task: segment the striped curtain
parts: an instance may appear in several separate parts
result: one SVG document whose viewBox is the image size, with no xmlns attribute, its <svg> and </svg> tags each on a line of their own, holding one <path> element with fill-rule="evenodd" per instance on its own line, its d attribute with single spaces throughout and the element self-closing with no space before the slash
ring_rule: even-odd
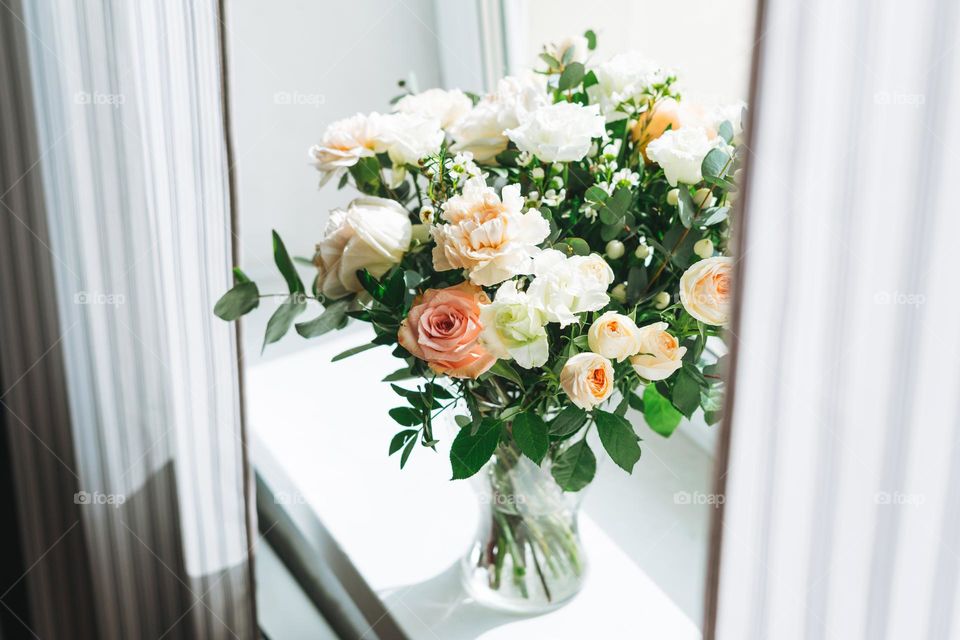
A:
<svg viewBox="0 0 960 640">
<path fill-rule="evenodd" d="M 62 2 L 33 0 L 0 8 L 3 142 L 0 224 L 0 404 L 24 564 L 9 593 L 22 593 L 27 614 L 5 605 L 0 617 L 14 615 L 18 633 L 48 638 L 257 638 L 251 569 L 252 515 L 240 409 L 236 340 L 232 327 L 211 316 L 215 300 L 229 287 L 232 241 L 222 66 L 220 7 L 215 0 Z"/>
<path fill-rule="evenodd" d="M 960 216 L 957 212 L 957 187 L 960 174 L 960 29 L 957 0 L 875 1 L 765 0 L 759 26 L 750 161 L 740 256 L 739 308 L 734 327 L 736 363 L 721 489 L 727 494 L 721 525 L 717 527 L 719 574 L 707 626 L 716 621 L 715 637 L 735 640 L 960 638 L 960 291 L 957 262 Z"/>
</svg>

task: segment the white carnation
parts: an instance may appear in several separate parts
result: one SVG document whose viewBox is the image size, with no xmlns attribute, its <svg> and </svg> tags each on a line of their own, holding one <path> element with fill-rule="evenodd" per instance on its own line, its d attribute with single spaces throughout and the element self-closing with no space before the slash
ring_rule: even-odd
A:
<svg viewBox="0 0 960 640">
<path fill-rule="evenodd" d="M 432 88 L 417 94 L 405 96 L 397 102 L 394 108 L 396 112 L 418 115 L 425 118 L 438 120 L 442 128 L 447 129 L 456 123 L 472 109 L 472 101 L 459 89 L 447 90 Z"/>
<path fill-rule="evenodd" d="M 613 271 L 603 258 L 596 254 L 568 257 L 558 250 L 548 249 L 542 251 L 534 258 L 533 265 L 534 278 L 526 292 L 531 304 L 541 310 L 549 322 L 559 322 L 562 328 L 577 321 L 577 314 L 601 309 L 609 303 L 608 289 L 614 278 Z"/>
<path fill-rule="evenodd" d="M 387 153 L 394 165 L 416 165 L 420 159 L 438 152 L 445 136 L 437 119 L 404 113 L 397 113 L 387 115 L 371 114 L 371 124 L 374 141 L 374 148 L 377 153 Z"/>
<path fill-rule="evenodd" d="M 598 82 L 587 90 L 591 102 L 599 104 L 601 111 L 606 117 L 608 121 L 624 117 L 622 113 L 617 111 L 618 106 L 622 103 L 642 96 L 653 84 L 663 82 L 668 74 L 658 64 L 645 58 L 637 52 L 628 52 L 619 54 L 600 64 L 594 71 Z"/>
<path fill-rule="evenodd" d="M 703 178 L 701 169 L 702 161 L 710 150 L 725 143 L 721 137 L 711 139 L 704 127 L 683 127 L 676 130 L 668 130 L 648 145 L 646 152 L 648 157 L 662 167 L 671 186 L 675 186 L 680 182 L 693 185 L 700 182 Z"/>
<path fill-rule="evenodd" d="M 471 151 L 478 162 L 489 162 L 508 147 L 508 139 L 504 132 L 508 129 L 516 127 L 534 110 L 550 102 L 543 80 L 531 75 L 529 76 L 510 76 L 499 80 L 496 92 L 485 97 L 449 131 L 455 142 L 454 151 Z"/>
<path fill-rule="evenodd" d="M 359 113 L 351 117 L 333 122 L 325 131 L 319 144 L 310 147 L 308 154 L 313 164 L 322 175 L 321 185 L 355 164 L 362 158 L 374 155 L 375 138 L 369 116 Z"/>
<path fill-rule="evenodd" d="M 547 162 L 563 162 L 578 161 L 584 158 L 589 151 L 594 138 L 602 137 L 605 131 L 604 120 L 597 105 L 582 106 L 576 103 L 561 102 L 556 104 L 542 107 L 533 112 L 522 124 L 505 132 L 521 151 L 526 151 Z"/>
</svg>

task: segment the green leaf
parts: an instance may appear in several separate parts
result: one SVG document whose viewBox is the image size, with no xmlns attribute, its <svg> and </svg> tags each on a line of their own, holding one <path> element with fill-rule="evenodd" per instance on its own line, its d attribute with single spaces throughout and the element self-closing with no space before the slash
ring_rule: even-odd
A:
<svg viewBox="0 0 960 640">
<path fill-rule="evenodd" d="M 669 437 L 680 423 L 682 415 L 656 388 L 655 384 L 651 383 L 647 385 L 643 395 L 644 413 L 645 420 L 652 430 L 665 437 Z"/>
<path fill-rule="evenodd" d="M 730 144 L 732 142 L 734 135 L 734 131 L 732 126 L 729 121 L 724 121 L 719 125 L 718 129 L 718 133 L 720 137 L 724 139 L 726 143 Z"/>
<path fill-rule="evenodd" d="M 641 456 L 641 452 L 638 442 L 638 438 L 633 429 L 632 425 L 623 417 L 597 409 L 593 414 L 601 442 L 613 461 L 628 473 L 632 473 L 632 469 Z"/>
<path fill-rule="evenodd" d="M 629 189 L 621 188 L 615 191 L 612 197 L 605 201 L 599 212 L 601 221 L 605 224 L 620 224 L 626 213 L 632 200 L 632 194 Z"/>
<path fill-rule="evenodd" d="M 672 400 L 675 407 L 689 419 L 699 406 L 700 402 L 700 385 L 687 369 L 683 367 L 676 375 L 672 391 Z"/>
<path fill-rule="evenodd" d="M 409 369 L 408 367 L 404 367 L 389 374 L 382 379 L 383 382 L 390 382 L 406 380 L 416 377 Z"/>
<path fill-rule="evenodd" d="M 523 388 L 523 381 L 519 374 L 507 360 L 497 360 L 495 364 L 489 369 L 490 373 L 499 377 L 512 381 L 522 388 Z"/>
<path fill-rule="evenodd" d="M 289 255 L 283 242 L 275 229 L 272 233 L 273 237 L 273 243 L 274 259 L 278 269 L 286 281 L 290 293 L 304 293 L 305 289 L 303 284 Z"/>
<path fill-rule="evenodd" d="M 301 293 L 293 293 L 283 302 L 271 316 L 268 322 L 265 333 L 263 348 L 279 340 L 287 333 L 295 318 L 305 311 L 306 307 L 306 302 Z"/>
<path fill-rule="evenodd" d="M 589 70 L 585 75 L 582 82 L 583 89 L 586 89 L 597 84 L 599 82 L 593 70 Z"/>
<path fill-rule="evenodd" d="M 688 190 L 684 185 L 680 185 L 679 190 L 678 205 L 678 209 L 680 220 L 685 228 L 690 228 L 696 215 L 698 210 Z"/>
<path fill-rule="evenodd" d="M 466 415 L 455 415 L 455 421 L 459 428 L 463 428 L 471 425 L 473 421 L 471 417 Z"/>
<path fill-rule="evenodd" d="M 549 69 L 556 69 L 560 67 L 560 62 L 556 58 L 551 55 L 547 53 L 542 53 L 538 55 L 543 61 L 547 63 Z"/>
<path fill-rule="evenodd" d="M 238 267 L 234 267 L 232 271 L 234 276 L 234 280 L 235 284 L 247 282 L 251 282 L 250 278 Z"/>
<path fill-rule="evenodd" d="M 574 62 L 568 65 L 564 70 L 561 75 L 558 82 L 558 90 L 565 91 L 579 85 L 583 79 L 585 73 L 585 69 L 582 63 Z"/>
<path fill-rule="evenodd" d="M 703 176 L 717 177 L 721 177 L 728 162 L 731 157 L 725 152 L 716 148 L 709 151 L 702 161 L 701 169 Z"/>
<path fill-rule="evenodd" d="M 584 34 L 585 39 L 586 37 L 588 50 L 592 51 L 595 50 L 597 43 L 597 37 L 595 32 L 591 29 L 592 30 L 587 30 Z"/>
<path fill-rule="evenodd" d="M 492 457 L 500 440 L 501 422 L 490 418 L 483 418 L 475 434 L 471 434 L 469 429 L 460 429 L 452 444 L 450 455 L 453 473 L 452 479 L 465 479 L 477 473 Z"/>
<path fill-rule="evenodd" d="M 589 255 L 591 252 L 589 244 L 584 239 L 576 237 L 564 239 L 564 243 L 568 245 L 574 255 L 585 256 Z"/>
<path fill-rule="evenodd" d="M 700 398 L 700 404 L 705 413 L 719 413 L 723 407 L 723 383 L 718 383 L 701 389 Z"/>
<path fill-rule="evenodd" d="M 598 203 L 602 203 L 608 199 L 608 193 L 602 188 L 594 184 L 593 186 L 589 187 L 584 194 L 584 198 L 588 201 Z"/>
<path fill-rule="evenodd" d="M 584 410 L 574 405 L 569 405 L 562 410 L 550 423 L 550 435 L 561 438 L 571 435 L 581 428 L 585 423 L 587 419 L 587 415 Z"/>
<path fill-rule="evenodd" d="M 635 266 L 630 268 L 628 275 L 626 296 L 628 304 L 633 304 L 640 298 L 647 285 L 647 272 L 645 267 Z"/>
<path fill-rule="evenodd" d="M 397 407 L 389 410 L 389 414 L 395 421 L 404 426 L 412 426 L 421 425 L 423 422 L 423 418 L 421 414 L 409 407 Z"/>
<path fill-rule="evenodd" d="M 400 462 L 400 468 L 403 469 L 411 454 L 416 444 L 417 440 L 416 438 L 411 438 L 404 449 L 401 455 Z"/>
<path fill-rule="evenodd" d="M 406 444 L 409 439 L 419 433 L 419 431 L 415 429 L 407 429 L 399 432 L 393 437 L 390 443 L 388 455 L 392 455 L 401 449 Z"/>
<path fill-rule="evenodd" d="M 234 321 L 259 306 L 259 292 L 255 282 L 245 281 L 236 285 L 222 296 L 215 305 L 214 310 L 215 315 L 226 321 Z"/>
<path fill-rule="evenodd" d="M 381 345 L 374 343 L 366 343 L 368 344 L 359 345 L 344 351 L 334 356 L 331 360 L 331 362 L 336 362 Z"/>
<path fill-rule="evenodd" d="M 562 56 L 561 63 L 565 65 L 571 62 L 576 51 L 575 46 L 571 45 L 563 52 Z"/>
<path fill-rule="evenodd" d="M 565 491 L 577 492 L 583 488 L 592 481 L 596 471 L 596 458 L 584 439 L 580 440 L 566 449 L 555 459 L 550 472 L 558 484 Z"/>
<path fill-rule="evenodd" d="M 631 391 L 628 396 L 629 407 L 639 412 L 643 412 L 643 403 L 642 398 L 635 393 Z"/>
<path fill-rule="evenodd" d="M 719 223 L 727 219 L 731 207 L 725 207 L 710 207 L 703 212 L 703 218 L 700 223 L 705 226 L 711 226 Z"/>
<path fill-rule="evenodd" d="M 348 303 L 346 300 L 339 300 L 325 307 L 324 311 L 316 318 L 304 323 L 298 323 L 295 327 L 298 334 L 305 338 L 313 338 L 343 326 L 347 320 L 346 311 Z"/>
<path fill-rule="evenodd" d="M 546 454 L 549 446 L 548 426 L 538 415 L 530 413 L 521 413 L 513 418 L 512 425 L 513 438 L 521 452 L 539 465 Z"/>
<path fill-rule="evenodd" d="M 396 269 L 388 279 L 383 283 L 384 291 L 380 301 L 384 305 L 388 307 L 393 308 L 400 306 L 403 302 L 406 290 L 404 270 Z"/>
</svg>

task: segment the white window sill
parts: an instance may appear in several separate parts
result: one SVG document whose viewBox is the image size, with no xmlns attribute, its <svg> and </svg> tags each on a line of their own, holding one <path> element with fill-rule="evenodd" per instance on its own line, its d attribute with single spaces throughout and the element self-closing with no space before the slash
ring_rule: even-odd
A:
<svg viewBox="0 0 960 640">
<path fill-rule="evenodd" d="M 686 430 L 709 429 L 702 424 L 682 424 L 677 435 L 666 441 L 642 426 L 643 456 L 631 477 L 602 457 L 598 476 L 585 499 L 580 525 L 591 568 L 584 590 L 569 605 L 546 615 L 528 618 L 493 613 L 472 603 L 460 587 L 457 563 L 473 536 L 478 506 L 468 483 L 450 481 L 449 462 L 441 445 L 439 454 L 418 447 L 402 472 L 397 457 L 387 458 L 387 445 L 396 428 L 386 411 L 398 402 L 390 387 L 377 381 L 398 366 L 387 348 L 377 348 L 337 363 L 330 363 L 331 356 L 371 339 L 366 326 L 359 325 L 316 341 L 309 346 L 248 366 L 246 384 L 248 419 L 255 440 L 254 463 L 280 467 L 299 492 L 286 498 L 307 504 L 333 535 L 372 589 L 381 596 L 394 618 L 411 638 L 502 639 L 521 637 L 622 637 L 625 628 L 654 637 L 699 638 L 711 506 L 682 498 L 711 492 L 712 460 L 706 449 L 681 433 Z"/>
</svg>

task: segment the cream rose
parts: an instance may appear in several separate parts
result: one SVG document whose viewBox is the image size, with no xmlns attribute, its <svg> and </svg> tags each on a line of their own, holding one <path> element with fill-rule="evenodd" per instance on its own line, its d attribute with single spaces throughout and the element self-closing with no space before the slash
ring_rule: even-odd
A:
<svg viewBox="0 0 960 640">
<path fill-rule="evenodd" d="M 354 116 L 334 122 L 326 129 L 319 144 L 313 146 L 309 149 L 308 154 L 313 164 L 322 175 L 321 186 L 334 176 L 357 163 L 360 158 L 374 155 L 375 138 L 369 116 L 359 113 Z"/>
<path fill-rule="evenodd" d="M 549 356 L 548 339 L 545 327 L 546 320 L 541 312 L 530 304 L 525 292 L 519 292 L 515 281 L 507 281 L 500 286 L 492 303 L 481 306 L 480 318 L 483 329 L 481 340 L 491 353 L 501 359 L 512 359 L 521 367 L 527 369 L 544 365 Z"/>
<path fill-rule="evenodd" d="M 577 103 L 561 102 L 539 108 L 517 127 L 504 131 L 508 138 L 514 142 L 521 151 L 527 152 L 546 162 L 569 162 L 582 160 L 589 152 L 593 139 L 602 137 L 605 131 L 604 118 L 600 115 L 598 105 L 583 106 Z"/>
<path fill-rule="evenodd" d="M 710 138 L 708 130 L 703 127 L 685 126 L 677 130 L 668 130 L 656 139 L 650 142 L 646 148 L 646 154 L 649 159 L 662 167 L 670 185 L 675 186 L 680 182 L 686 184 L 697 184 L 703 179 L 701 167 L 704 158 L 709 151 L 723 144 L 723 139 L 719 137 Z"/>
<path fill-rule="evenodd" d="M 531 112 L 550 103 L 543 80 L 531 74 L 527 76 L 510 76 L 499 80 L 496 92 L 485 97 L 449 131 L 455 142 L 454 151 L 472 151 L 476 162 L 489 162 L 508 147 L 508 139 L 504 132 L 521 124 Z"/>
<path fill-rule="evenodd" d="M 681 277 L 679 294 L 682 305 L 691 316 L 709 325 L 724 326 L 729 322 L 729 312 L 732 294 L 732 281 L 733 259 L 725 256 L 716 256 L 699 261 L 686 270 Z"/>
<path fill-rule="evenodd" d="M 680 347 L 676 338 L 667 332 L 668 324 L 664 322 L 660 322 L 645 326 L 639 329 L 639 351 L 629 359 L 638 375 L 647 380 L 654 381 L 666 379 L 683 366 L 682 358 L 686 352 L 686 347 Z"/>
<path fill-rule="evenodd" d="M 436 243 L 433 253 L 434 267 L 439 271 L 461 268 L 468 271 L 470 281 L 477 285 L 488 286 L 502 282 L 516 275 L 531 273 L 532 259 L 539 251 L 538 246 L 549 234 L 549 224 L 536 209 L 522 211 L 524 202 L 519 185 L 510 185 L 502 188 L 502 198 L 480 178 L 472 178 L 466 182 L 462 195 L 451 197 L 443 206 L 440 218 L 444 223 L 433 226 L 431 230 Z"/>
<path fill-rule="evenodd" d="M 600 310 L 608 304 L 610 299 L 607 290 L 614 280 L 614 273 L 604 259 L 596 254 L 568 257 L 558 250 L 547 249 L 542 251 L 534 258 L 533 265 L 534 278 L 527 290 L 528 297 L 532 304 L 543 312 L 549 322 L 558 322 L 562 328 L 578 320 L 577 314 Z"/>
<path fill-rule="evenodd" d="M 376 197 L 360 197 L 351 202 L 346 210 L 338 209 L 331 211 L 321 241 L 317 246 L 314 262 L 318 269 L 318 287 L 325 296 L 334 299 L 363 290 L 356 275 L 357 270 L 366 269 L 373 275 L 379 277 L 400 261 L 411 243 L 412 227 L 406 210 L 395 201 Z"/>
<path fill-rule="evenodd" d="M 610 359 L 620 362 L 640 351 L 640 336 L 638 328 L 631 318 L 613 311 L 608 311 L 595 320 L 588 331 L 588 343 L 591 351 Z"/>
<path fill-rule="evenodd" d="M 472 109 L 472 101 L 460 89 L 447 90 L 432 88 L 417 94 L 405 96 L 397 102 L 394 108 L 396 112 L 405 113 L 437 120 L 442 128 L 447 129 L 454 125 Z"/>
<path fill-rule="evenodd" d="M 611 361 L 600 355 L 589 352 L 583 352 L 569 358 L 561 370 L 560 379 L 561 386 L 573 403 L 584 410 L 590 410 L 604 401 L 612 394 L 614 387 L 614 373 Z"/>
</svg>

